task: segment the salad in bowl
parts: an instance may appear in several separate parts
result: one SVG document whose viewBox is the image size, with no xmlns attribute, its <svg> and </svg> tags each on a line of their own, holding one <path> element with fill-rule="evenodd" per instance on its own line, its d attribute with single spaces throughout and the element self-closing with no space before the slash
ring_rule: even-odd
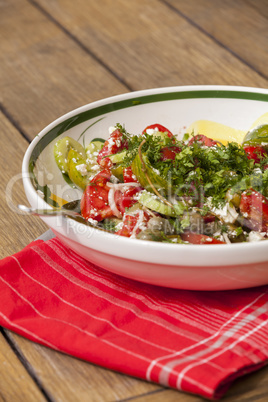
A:
<svg viewBox="0 0 268 402">
<path fill-rule="evenodd" d="M 218 290 L 242 288 L 268 284 L 267 199 L 267 155 L 268 93 L 265 89 L 217 86 L 190 86 L 184 87 L 158 88 L 124 94 L 94 102 L 72 111 L 52 122 L 37 135 L 28 148 L 24 157 L 22 171 L 25 191 L 31 207 L 35 209 L 61 209 L 76 205 L 81 215 L 76 219 L 60 216 L 44 216 L 40 217 L 63 243 L 76 253 L 78 261 L 82 257 L 102 268 L 128 278 L 151 284 L 183 289 L 202 290 Z"/>
<path fill-rule="evenodd" d="M 109 138 L 105 141 L 101 139 L 94 139 L 86 146 L 67 136 L 57 141 L 54 147 L 55 160 L 60 170 L 72 183 L 83 191 L 80 203 L 81 214 L 89 224 L 120 236 L 151 241 L 179 244 L 222 244 L 267 240 L 268 221 L 268 124 L 256 126 L 245 135 L 242 144 L 235 142 L 223 143 L 207 136 L 202 132 L 195 134 L 189 130 L 180 141 L 167 127 L 157 123 L 148 126 L 139 134 L 130 134 L 123 125 L 119 124 L 109 128 Z"/>
</svg>

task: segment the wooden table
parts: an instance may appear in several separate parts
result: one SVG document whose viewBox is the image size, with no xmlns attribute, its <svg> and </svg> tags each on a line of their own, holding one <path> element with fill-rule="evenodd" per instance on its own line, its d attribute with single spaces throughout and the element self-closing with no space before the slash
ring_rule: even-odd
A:
<svg viewBox="0 0 268 402">
<path fill-rule="evenodd" d="M 268 0 L 258 0 L 74 0 L 0 0 L 0 130 L 1 152 L 0 188 L 1 206 L 1 231 L 0 235 L 1 257 L 17 252 L 48 229 L 39 218 L 21 216 L 14 213 L 9 205 L 26 202 L 20 176 L 22 158 L 29 143 L 42 128 L 61 115 L 84 104 L 106 97 L 135 90 L 166 86 L 205 84 L 237 85 L 268 88 Z M 181 393 L 110 371 L 51 350 L 31 342 L 2 328 L 0 334 L 0 401 L 155 401 L 200 401 L 202 398 Z M 266 401 L 268 396 L 268 367 L 234 382 L 224 399 L 228 401 Z"/>
</svg>

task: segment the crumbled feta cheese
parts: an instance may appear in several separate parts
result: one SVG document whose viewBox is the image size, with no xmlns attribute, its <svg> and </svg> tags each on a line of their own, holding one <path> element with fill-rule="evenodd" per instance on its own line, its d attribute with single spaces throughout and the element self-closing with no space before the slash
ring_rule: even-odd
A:
<svg viewBox="0 0 268 402">
<path fill-rule="evenodd" d="M 153 128 L 155 129 L 147 129 L 146 132 L 148 135 L 153 135 L 158 132 L 159 132 L 158 128 Z"/>
<path fill-rule="evenodd" d="M 116 231 L 118 231 L 123 228 L 124 223 L 123 222 L 123 221 L 119 222 L 115 227 Z"/>
<path fill-rule="evenodd" d="M 256 168 L 252 171 L 256 174 L 262 174 L 262 170 L 260 168 Z"/>
<path fill-rule="evenodd" d="M 248 242 L 255 242 L 260 241 L 265 239 L 265 238 L 262 234 L 262 233 L 254 231 L 251 231 L 248 236 Z"/>
<path fill-rule="evenodd" d="M 98 222 L 98 221 L 91 218 L 88 218 L 88 222 L 92 224 L 93 226 L 97 226 Z"/>
<path fill-rule="evenodd" d="M 92 171 L 96 171 L 100 170 L 100 166 L 96 164 L 97 165 L 95 165 L 90 168 Z"/>
<path fill-rule="evenodd" d="M 234 223 L 238 217 L 239 215 L 234 206 L 228 202 L 221 208 L 217 208 L 211 205 L 211 198 L 209 197 L 206 204 L 207 204 L 211 211 L 219 217 L 226 223 Z"/>
<path fill-rule="evenodd" d="M 76 170 L 83 176 L 87 175 L 88 171 L 87 170 L 87 165 L 85 164 L 81 164 L 76 166 Z"/>
</svg>

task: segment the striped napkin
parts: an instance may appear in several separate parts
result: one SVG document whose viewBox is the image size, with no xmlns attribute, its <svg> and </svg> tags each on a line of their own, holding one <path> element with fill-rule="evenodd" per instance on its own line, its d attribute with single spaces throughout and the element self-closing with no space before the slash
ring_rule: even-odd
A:
<svg viewBox="0 0 268 402">
<path fill-rule="evenodd" d="M 64 246 L 56 237 L 47 241 L 36 240 L 20 252 L 4 259 L 0 263 L 0 290 L 1 294 L 0 325 L 40 344 L 116 371 L 208 398 L 217 399 L 224 394 L 234 379 L 264 366 L 268 356 L 268 286 L 244 290 L 215 292 L 204 292 L 177 290 L 148 285 L 124 278 L 104 270 L 86 261 Z"/>
</svg>

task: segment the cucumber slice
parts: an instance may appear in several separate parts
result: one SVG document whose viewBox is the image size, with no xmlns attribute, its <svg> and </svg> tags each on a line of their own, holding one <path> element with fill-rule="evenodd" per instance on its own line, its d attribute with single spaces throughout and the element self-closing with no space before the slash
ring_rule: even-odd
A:
<svg viewBox="0 0 268 402">
<path fill-rule="evenodd" d="M 243 141 L 243 145 L 256 145 L 267 144 L 268 146 L 268 124 L 263 124 L 254 128 L 247 133 Z"/>
<path fill-rule="evenodd" d="M 125 181 L 124 180 L 123 175 L 123 167 L 121 166 L 114 166 L 116 167 L 112 167 L 111 171 L 114 176 L 121 182 Z"/>
<path fill-rule="evenodd" d="M 69 177 L 74 184 L 78 187 L 84 190 L 89 182 L 89 178 L 88 167 L 86 163 L 86 160 L 82 157 L 80 153 L 73 149 L 70 149 L 69 153 L 68 154 L 68 167 Z"/>
<path fill-rule="evenodd" d="M 95 138 L 90 142 L 102 142 L 100 143 L 104 144 L 106 140 L 102 138 Z"/>
<path fill-rule="evenodd" d="M 133 172 L 137 178 L 142 187 L 151 192 L 154 193 L 151 182 L 155 188 L 159 191 L 163 190 L 166 191 L 170 188 L 168 181 L 162 178 L 157 170 L 153 168 L 145 154 L 141 154 L 146 167 L 146 173 L 145 173 L 139 154 L 137 154 L 132 163 L 131 167 Z M 148 179 L 146 176 L 147 173 Z"/>
<path fill-rule="evenodd" d="M 85 151 L 82 145 L 71 137 L 67 136 L 63 138 L 57 141 L 54 147 L 54 154 L 55 160 L 58 166 L 62 173 L 64 173 L 68 174 L 68 154 L 71 148 L 72 149 L 76 150 L 85 160 L 86 156 Z"/>
<path fill-rule="evenodd" d="M 122 162 L 124 158 L 126 155 L 127 151 L 125 149 L 124 151 L 111 155 L 108 156 L 111 161 L 116 164 Z"/>
<path fill-rule="evenodd" d="M 99 152 L 103 147 L 104 143 L 101 141 L 96 139 L 96 140 L 91 141 L 88 146 L 87 146 L 85 151 L 87 156 L 91 157 L 94 154 L 92 153 Z"/>
<path fill-rule="evenodd" d="M 176 205 L 175 203 L 173 208 L 163 203 L 160 199 L 160 198 L 146 191 L 143 191 L 140 196 L 138 200 L 139 203 L 147 208 L 164 215 L 175 217 L 179 215 L 182 215 L 185 209 L 184 203 L 180 202 L 179 201 Z"/>
<path fill-rule="evenodd" d="M 167 133 L 168 132 L 154 131 L 153 134 L 150 134 L 154 137 L 157 137 L 160 143 L 161 142 L 164 146 L 168 141 L 169 143 L 170 139 Z"/>
</svg>

